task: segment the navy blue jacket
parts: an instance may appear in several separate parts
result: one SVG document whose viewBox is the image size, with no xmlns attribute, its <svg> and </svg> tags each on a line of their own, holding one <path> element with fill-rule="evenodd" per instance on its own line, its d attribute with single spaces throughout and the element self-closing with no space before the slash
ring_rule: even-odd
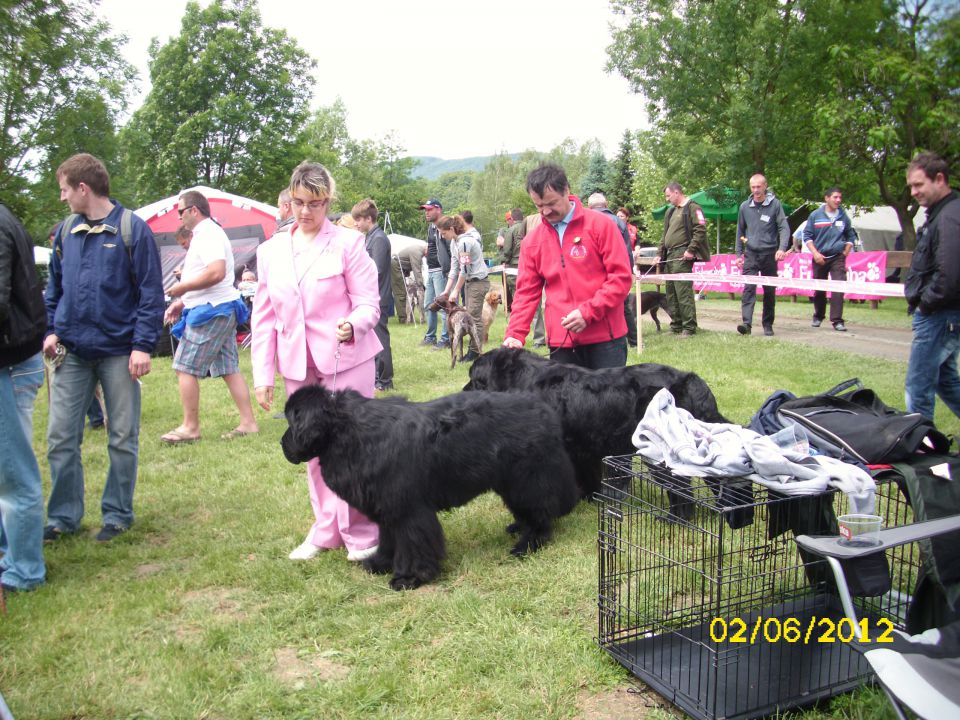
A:
<svg viewBox="0 0 960 720">
<path fill-rule="evenodd" d="M 120 235 L 121 205 L 115 202 L 112 212 L 98 225 L 91 228 L 84 216 L 77 216 L 64 240 L 61 252 L 52 253 L 45 299 L 48 323 L 47 335 L 54 333 L 68 350 L 85 359 L 127 355 L 134 350 L 152 353 L 159 339 L 165 306 L 159 253 L 151 230 L 142 219 L 133 216 L 129 250 Z M 59 245 L 59 235 L 54 244 Z"/>
<path fill-rule="evenodd" d="M 856 236 L 851 220 L 842 207 L 838 207 L 838 214 L 832 221 L 825 211 L 826 205 L 822 205 L 810 214 L 803 232 L 803 242 L 805 247 L 808 242 L 812 241 L 817 251 L 826 257 L 832 257 L 843 253 L 847 243 L 855 244 Z"/>
</svg>

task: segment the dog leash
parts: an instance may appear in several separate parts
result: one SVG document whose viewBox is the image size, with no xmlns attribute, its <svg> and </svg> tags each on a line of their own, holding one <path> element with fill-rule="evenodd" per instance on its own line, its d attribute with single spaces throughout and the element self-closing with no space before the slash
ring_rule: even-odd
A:
<svg viewBox="0 0 960 720">
<path fill-rule="evenodd" d="M 339 340 L 337 344 L 337 349 L 334 356 L 335 360 L 335 366 L 333 376 L 332 384 L 332 388 L 331 392 L 334 393 L 336 392 L 336 384 L 340 359 L 341 357 L 340 347 L 342 343 Z"/>
</svg>

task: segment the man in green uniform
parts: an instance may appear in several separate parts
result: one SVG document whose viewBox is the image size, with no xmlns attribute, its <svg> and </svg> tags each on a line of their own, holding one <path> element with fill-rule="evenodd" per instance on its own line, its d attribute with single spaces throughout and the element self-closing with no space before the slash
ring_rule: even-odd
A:
<svg viewBox="0 0 960 720">
<path fill-rule="evenodd" d="M 710 253 L 706 241 L 705 219 L 701 207 L 685 196 L 679 183 L 671 182 L 664 189 L 665 198 L 672 207 L 667 210 L 664 220 L 664 232 L 658 253 L 663 273 L 688 273 L 692 271 L 693 264 L 696 260 L 705 261 L 710 259 Z M 687 337 L 694 335 L 697 329 L 696 309 L 692 282 L 666 281 L 665 286 L 672 333 Z"/>
</svg>

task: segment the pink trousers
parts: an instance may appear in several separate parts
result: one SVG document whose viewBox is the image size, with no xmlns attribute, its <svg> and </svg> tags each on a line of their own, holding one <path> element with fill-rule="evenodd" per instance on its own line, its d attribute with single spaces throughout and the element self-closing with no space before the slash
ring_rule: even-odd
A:
<svg viewBox="0 0 960 720">
<path fill-rule="evenodd" d="M 325 485 L 319 461 L 315 458 L 308 462 L 307 470 L 309 490 L 315 521 L 306 539 L 316 546 L 329 549 L 344 546 L 349 550 L 364 550 L 377 544 L 379 533 L 377 525 L 357 510 L 351 507 Z M 353 368 L 339 371 L 336 377 L 336 389 L 352 388 L 366 397 L 374 397 L 375 362 L 371 359 Z M 321 385 L 329 389 L 333 388 L 333 376 L 323 374 L 316 368 L 308 365 L 306 379 L 301 381 L 284 378 L 287 396 L 305 385 Z"/>
</svg>

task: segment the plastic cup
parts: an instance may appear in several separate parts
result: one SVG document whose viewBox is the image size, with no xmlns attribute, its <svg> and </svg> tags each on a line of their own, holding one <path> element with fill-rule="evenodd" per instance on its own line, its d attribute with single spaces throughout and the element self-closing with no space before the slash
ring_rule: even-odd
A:
<svg viewBox="0 0 960 720">
<path fill-rule="evenodd" d="M 860 514 L 849 514 L 838 517 L 840 537 L 839 545 L 853 547 L 872 547 L 880 544 L 879 534 L 883 521 L 882 517 L 874 515 Z"/>
</svg>

